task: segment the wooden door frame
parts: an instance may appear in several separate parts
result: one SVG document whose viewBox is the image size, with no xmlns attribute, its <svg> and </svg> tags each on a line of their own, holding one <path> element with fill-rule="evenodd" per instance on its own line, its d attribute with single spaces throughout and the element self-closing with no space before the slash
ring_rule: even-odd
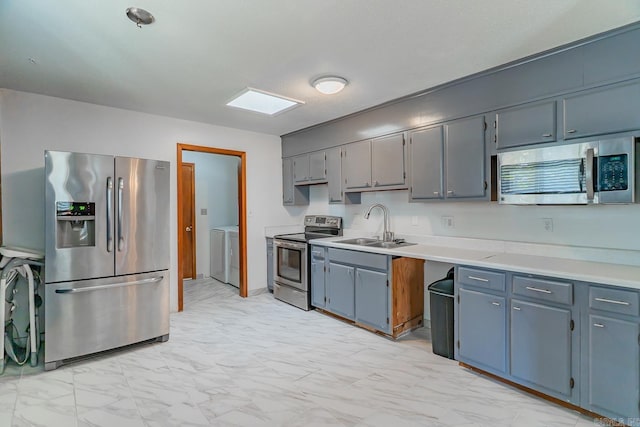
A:
<svg viewBox="0 0 640 427">
<path fill-rule="evenodd" d="M 191 247 L 192 255 L 192 269 L 193 275 L 192 279 L 195 279 L 197 276 L 196 263 L 197 256 L 196 237 L 196 215 L 195 200 L 196 196 L 195 191 L 195 163 L 189 162 L 179 162 L 180 168 L 185 165 L 190 165 L 192 168 L 192 186 L 191 190 L 192 210 L 193 219 L 192 224 L 192 249 Z M 182 187 L 180 187 L 179 193 L 184 200 L 184 194 L 182 194 Z M 182 179 L 182 170 L 180 170 L 180 183 L 183 184 Z M 178 203 L 179 208 L 183 204 Z M 182 231 L 182 227 L 177 229 Z M 180 246 L 180 251 L 181 253 L 182 246 Z M 184 222 L 184 217 L 182 219 Z M 179 230 L 179 235 L 181 233 Z M 184 224 L 181 226 L 184 227 Z M 182 256 L 185 254 L 181 254 Z"/>
<path fill-rule="evenodd" d="M 177 146 L 177 166 L 182 164 L 183 151 L 187 151 L 214 154 L 234 156 L 240 158 L 240 164 L 241 172 L 238 176 L 239 200 L 238 198 L 239 218 L 239 247 L 240 245 L 239 276 L 240 283 L 239 290 L 239 295 L 245 298 L 248 296 L 247 279 L 247 238 L 246 193 L 246 152 L 240 151 L 178 143 Z M 178 311 L 183 311 L 183 289 L 184 285 L 182 275 L 182 262 L 183 258 L 182 249 L 182 237 L 180 231 L 177 234 L 178 258 Z M 183 225 L 184 220 L 182 216 L 181 205 L 183 201 L 182 186 L 182 178 L 181 173 L 177 173 L 177 217 L 178 231 Z"/>
</svg>

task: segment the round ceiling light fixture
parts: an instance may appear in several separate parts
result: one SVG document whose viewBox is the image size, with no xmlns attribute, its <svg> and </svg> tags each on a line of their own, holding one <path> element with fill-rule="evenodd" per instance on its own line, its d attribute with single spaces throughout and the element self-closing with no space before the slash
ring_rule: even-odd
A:
<svg viewBox="0 0 640 427">
<path fill-rule="evenodd" d="M 156 21 L 155 20 L 154 16 L 149 12 L 143 9 L 135 7 L 130 7 L 126 9 L 126 14 L 129 19 L 135 23 L 140 28 L 142 28 L 142 25 L 148 25 Z"/>
<path fill-rule="evenodd" d="M 348 84 L 347 80 L 341 77 L 335 76 L 327 76 L 316 79 L 312 82 L 312 86 L 321 93 L 329 95 L 339 93 Z"/>
</svg>

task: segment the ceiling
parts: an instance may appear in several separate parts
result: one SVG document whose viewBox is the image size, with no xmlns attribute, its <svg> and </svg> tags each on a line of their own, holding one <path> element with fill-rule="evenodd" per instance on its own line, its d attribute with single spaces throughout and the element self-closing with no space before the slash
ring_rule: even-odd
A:
<svg viewBox="0 0 640 427">
<path fill-rule="evenodd" d="M 280 135 L 320 123 L 575 40 L 640 20 L 640 0 L 202 0 L 68 0 L 52 1 L 30 0 L 0 0 L 0 87 L 276 135 Z M 273 117 L 230 108 L 224 104 L 248 86 L 305 101 L 302 106 Z M 350 82 L 343 92 L 333 96 L 321 95 L 310 86 L 311 79 L 327 74 L 338 74 Z M 125 16 L 125 9 L 131 6 L 145 8 L 156 17 L 156 23 L 140 29 Z"/>
</svg>

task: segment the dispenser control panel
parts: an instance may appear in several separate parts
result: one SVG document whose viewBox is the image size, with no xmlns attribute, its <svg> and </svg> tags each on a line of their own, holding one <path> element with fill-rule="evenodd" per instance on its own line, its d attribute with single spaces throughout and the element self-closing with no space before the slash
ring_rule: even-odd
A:
<svg viewBox="0 0 640 427">
<path fill-rule="evenodd" d="M 95 216 L 95 203 L 91 202 L 56 202 L 56 211 L 58 217 L 80 217 Z"/>
</svg>

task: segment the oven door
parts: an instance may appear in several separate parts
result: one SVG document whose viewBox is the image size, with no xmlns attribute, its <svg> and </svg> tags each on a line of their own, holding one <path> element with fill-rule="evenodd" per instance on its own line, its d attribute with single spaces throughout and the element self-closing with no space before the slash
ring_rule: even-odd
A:
<svg viewBox="0 0 640 427">
<path fill-rule="evenodd" d="M 307 274 L 307 244 L 281 240 L 275 238 L 273 243 L 274 247 L 274 280 L 278 283 L 293 287 L 302 291 L 308 291 Z"/>
</svg>

